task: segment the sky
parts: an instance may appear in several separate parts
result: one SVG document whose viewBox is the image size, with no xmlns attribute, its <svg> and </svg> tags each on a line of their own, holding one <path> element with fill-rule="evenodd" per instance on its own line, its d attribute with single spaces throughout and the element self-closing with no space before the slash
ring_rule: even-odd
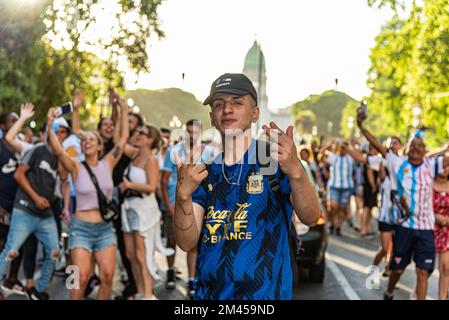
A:
<svg viewBox="0 0 449 320">
<path fill-rule="evenodd" d="M 164 0 L 158 11 L 162 29 L 165 33 L 165 39 L 152 38 L 149 50 L 150 73 L 137 79 L 134 74 L 127 73 L 125 77 L 128 89 L 142 88 L 155 89 L 178 87 L 194 94 L 198 100 L 203 101 L 208 94 L 211 84 L 220 74 L 228 72 L 242 72 L 245 55 L 256 39 L 260 43 L 265 57 L 267 73 L 267 91 L 270 109 L 286 107 L 313 94 L 319 94 L 326 90 L 335 88 L 335 77 L 339 80 L 338 89 L 357 99 L 369 94 L 369 90 L 366 86 L 366 77 L 370 64 L 369 58 L 370 48 L 374 46 L 374 40 L 384 22 L 392 16 L 388 10 L 368 7 L 366 0 L 275 0 Z M 186 76 L 183 82 L 182 73 Z"/>
</svg>

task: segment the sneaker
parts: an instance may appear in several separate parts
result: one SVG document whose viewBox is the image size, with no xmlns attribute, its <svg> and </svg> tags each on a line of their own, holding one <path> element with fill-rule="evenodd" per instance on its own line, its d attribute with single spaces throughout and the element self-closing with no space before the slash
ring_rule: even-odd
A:
<svg viewBox="0 0 449 320">
<path fill-rule="evenodd" d="M 169 269 L 167 272 L 167 277 L 166 281 L 165 286 L 166 289 L 171 290 L 175 289 L 176 285 L 176 280 L 175 273 L 173 269 Z"/>
<path fill-rule="evenodd" d="M 393 296 L 394 298 L 393 294 L 391 294 L 385 291 L 383 296 L 383 300 L 393 300 Z"/>
<path fill-rule="evenodd" d="M 336 228 L 336 235 L 338 236 L 342 236 L 341 229 L 340 228 Z"/>
<path fill-rule="evenodd" d="M 194 284 L 192 280 L 189 280 L 188 283 L 188 295 L 189 299 L 193 299 L 194 297 L 195 292 L 194 288 Z"/>
<path fill-rule="evenodd" d="M 1 287 L 5 296 L 8 296 L 13 294 L 17 294 L 22 296 L 26 296 L 27 294 L 26 290 L 22 283 L 17 279 L 16 279 L 12 281 L 8 279 L 5 279 L 5 280 Z"/>
<path fill-rule="evenodd" d="M 330 235 L 331 234 L 333 234 L 335 229 L 333 225 L 332 224 L 329 228 Z"/>
<path fill-rule="evenodd" d="M 99 285 L 100 284 L 100 280 L 96 274 L 94 274 L 89 280 L 84 293 L 84 297 L 86 298 L 91 294 L 95 287 Z"/>
<path fill-rule="evenodd" d="M 44 292 L 41 292 L 37 291 L 35 287 L 31 287 L 33 288 L 27 288 L 26 290 L 30 300 L 49 300 L 49 296 L 48 293 Z"/>
<path fill-rule="evenodd" d="M 131 297 L 135 297 L 135 296 L 137 293 L 137 289 L 135 285 L 128 284 L 123 290 L 121 295 L 114 298 L 114 300 L 127 300 Z"/>
</svg>

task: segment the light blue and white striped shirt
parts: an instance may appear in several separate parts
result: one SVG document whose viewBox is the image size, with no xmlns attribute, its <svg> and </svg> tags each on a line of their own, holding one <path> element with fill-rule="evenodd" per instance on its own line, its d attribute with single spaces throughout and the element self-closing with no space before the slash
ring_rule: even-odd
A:
<svg viewBox="0 0 449 320">
<path fill-rule="evenodd" d="M 330 171 L 330 175 L 329 186 L 333 188 L 342 189 L 350 189 L 354 188 L 354 176 L 353 178 L 354 161 L 352 157 L 348 155 L 342 156 L 336 154 L 330 153 L 328 157 L 328 162 L 331 166 Z"/>
</svg>

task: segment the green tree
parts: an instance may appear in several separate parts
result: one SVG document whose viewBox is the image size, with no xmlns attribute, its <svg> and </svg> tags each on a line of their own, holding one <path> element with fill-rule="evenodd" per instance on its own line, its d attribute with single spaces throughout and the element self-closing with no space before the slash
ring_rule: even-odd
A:
<svg viewBox="0 0 449 320">
<path fill-rule="evenodd" d="M 82 117 L 93 122 L 98 120 L 98 115 L 110 112 L 104 107 L 108 86 L 123 87 L 122 70 L 130 69 L 137 73 L 149 72 L 149 59 L 147 51 L 151 35 L 163 36 L 157 17 L 157 9 L 162 0 L 64 0 L 40 1 L 32 5 L 17 1 L 0 0 L 0 21 L 2 25 L 0 37 L 0 106 L 3 110 L 18 109 L 19 104 L 29 100 L 37 105 L 37 120 L 44 121 L 47 108 L 69 100 L 77 87 L 84 91 L 86 104 L 91 107 L 83 109 Z M 110 28 L 105 28 L 105 22 L 110 23 Z"/>
<path fill-rule="evenodd" d="M 340 127 L 343 108 L 345 107 L 348 102 L 354 99 L 342 92 L 332 90 L 328 90 L 319 95 L 312 95 L 301 101 L 294 103 L 291 107 L 292 116 L 295 120 L 298 114 L 302 111 L 308 110 L 315 114 L 317 120 L 318 134 L 323 135 L 331 134 L 329 135 L 334 136 L 339 135 L 341 127 Z M 332 123 L 332 127 L 328 127 L 329 123 Z"/>
<path fill-rule="evenodd" d="M 304 110 L 298 112 L 295 119 L 295 126 L 298 131 L 301 135 L 310 134 L 312 133 L 313 127 L 317 125 L 317 118 L 315 114 L 312 111 L 308 110 Z"/>
<path fill-rule="evenodd" d="M 413 2 L 411 6 L 407 17 L 401 19 L 396 15 L 385 25 L 376 39 L 376 43 L 371 53 L 371 66 L 368 76 L 368 85 L 372 90 L 368 99 L 371 112 L 377 116 L 370 120 L 369 124 L 375 133 L 384 135 L 399 134 L 404 138 L 409 137 L 412 129 L 418 125 L 422 125 L 430 129 L 428 143 L 429 147 L 434 147 L 445 143 L 448 138 L 449 123 L 447 119 L 448 111 L 449 82 L 447 76 L 449 69 L 449 59 L 447 53 L 449 42 L 449 13 L 447 9 L 447 2 L 442 0 L 426 0 L 419 3 Z M 421 114 L 414 114 L 414 109 L 421 110 Z"/>
</svg>

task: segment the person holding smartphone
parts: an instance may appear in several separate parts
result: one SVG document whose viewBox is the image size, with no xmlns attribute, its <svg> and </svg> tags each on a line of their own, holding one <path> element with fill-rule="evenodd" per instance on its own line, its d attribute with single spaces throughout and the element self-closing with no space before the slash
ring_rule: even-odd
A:
<svg viewBox="0 0 449 320">
<path fill-rule="evenodd" d="M 52 129 L 54 120 L 54 109 L 49 110 L 47 116 L 47 124 L 49 128 L 50 142 L 63 166 L 71 175 L 74 182 L 77 202 L 76 212 L 69 232 L 68 247 L 70 251 L 72 264 L 76 265 L 79 269 L 80 279 L 80 287 L 70 290 L 70 299 L 84 299 L 84 291 L 88 283 L 89 278 L 92 273 L 92 260 L 94 256 L 99 269 L 100 286 L 97 299 L 110 299 L 115 268 L 117 239 L 111 222 L 104 221 L 99 209 L 98 197 L 96 189 L 85 166 L 89 166 L 97 178 L 99 186 L 109 201 L 112 197 L 113 186 L 112 173 L 121 156 L 128 138 L 128 105 L 113 91 L 113 95 L 120 107 L 120 125 L 117 129 L 116 136 L 116 145 L 111 151 L 100 159 L 103 147 L 103 141 L 97 132 L 84 132 L 82 140 L 82 150 L 86 158 L 83 163 L 69 156 L 64 150 Z"/>
<path fill-rule="evenodd" d="M 406 154 L 402 156 L 396 154 L 390 150 L 386 150 L 370 133 L 363 125 L 367 116 L 359 112 L 357 122 L 362 133 L 368 140 L 385 158 L 391 181 L 391 189 L 398 194 L 403 207 L 407 207 L 408 215 L 394 226 L 393 249 L 390 267 L 391 272 L 387 289 L 384 293 L 384 300 L 392 300 L 394 290 L 401 276 L 413 258 L 416 266 L 417 281 L 416 296 L 417 300 L 424 300 L 427 294 L 428 278 L 434 269 L 435 261 L 435 239 L 434 235 L 435 223 L 435 216 L 433 204 L 433 179 L 444 171 L 449 165 L 449 156 L 426 157 L 425 139 L 421 131 L 416 132 L 409 142 Z"/>
</svg>

